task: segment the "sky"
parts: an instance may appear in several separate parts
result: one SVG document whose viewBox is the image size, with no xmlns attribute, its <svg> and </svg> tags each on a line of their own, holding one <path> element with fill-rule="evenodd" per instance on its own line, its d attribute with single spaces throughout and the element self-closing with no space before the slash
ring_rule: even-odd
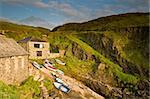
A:
<svg viewBox="0 0 150 99">
<path fill-rule="evenodd" d="M 82 22 L 98 18 L 104 16 L 112 15 L 117 14 L 132 12 L 149 12 L 149 0 L 0 0 L 0 18 L 10 20 L 16 22 L 20 22 L 20 20 L 22 20 L 32 16 L 40 19 L 44 20 L 51 26 L 50 28 L 66 23 L 75 22 Z"/>
</svg>

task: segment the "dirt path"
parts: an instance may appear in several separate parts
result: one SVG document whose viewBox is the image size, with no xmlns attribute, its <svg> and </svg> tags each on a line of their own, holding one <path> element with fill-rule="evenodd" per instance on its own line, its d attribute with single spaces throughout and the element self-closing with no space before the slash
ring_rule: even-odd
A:
<svg viewBox="0 0 150 99">
<path fill-rule="evenodd" d="M 43 82 L 41 80 L 41 85 L 40 85 L 42 93 L 43 99 L 50 99 L 49 96 L 49 94 L 47 88 L 45 87 Z"/>
</svg>

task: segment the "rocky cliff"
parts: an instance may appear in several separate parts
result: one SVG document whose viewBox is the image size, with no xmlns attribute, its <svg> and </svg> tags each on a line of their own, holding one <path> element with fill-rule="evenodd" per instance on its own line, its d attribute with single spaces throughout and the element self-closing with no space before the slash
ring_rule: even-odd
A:
<svg viewBox="0 0 150 99">
<path fill-rule="evenodd" d="M 112 37 L 111 32 L 108 31 L 106 34 L 106 32 L 102 33 L 92 33 L 92 32 L 80 34 L 78 35 L 80 39 L 81 39 L 87 43 L 99 52 L 106 57 L 110 59 L 117 64 L 118 64 L 123 68 L 125 72 L 133 74 L 138 74 L 141 76 L 147 76 L 148 78 L 148 68 L 147 70 L 148 65 L 149 45 L 148 47 L 149 37 L 149 28 L 147 27 L 129 27 L 131 28 L 127 28 L 116 30 L 115 31 L 113 35 L 116 35 Z M 136 55 L 136 53 L 140 55 L 140 59 L 138 60 L 133 58 L 139 58 L 133 55 L 128 56 L 131 52 Z M 122 42 L 117 42 L 120 40 L 122 40 Z M 134 51 L 137 51 L 135 54 Z M 124 39 L 126 40 L 124 43 Z M 122 54 L 126 54 L 126 58 L 125 55 Z M 111 35 L 108 35 L 109 34 Z M 145 62 L 147 63 L 144 63 Z"/>
<path fill-rule="evenodd" d="M 85 50 L 82 46 L 84 46 L 82 43 L 81 45 L 75 42 L 69 43 L 73 46 L 71 48 L 67 49 L 66 50 L 71 52 L 73 56 L 74 56 L 80 60 L 83 61 L 91 60 L 95 62 L 94 63 L 92 72 L 89 73 L 85 75 L 79 75 L 81 74 L 75 75 L 71 75 L 74 77 L 79 80 L 80 80 L 86 85 L 96 92 L 105 97 L 110 98 L 123 98 L 128 97 L 133 98 L 142 97 L 140 96 L 147 98 L 145 97 L 149 96 L 147 86 L 148 88 L 149 84 L 148 80 L 141 79 L 135 84 L 130 83 L 122 81 L 121 79 L 116 76 L 115 75 L 109 64 L 103 62 L 103 60 L 100 60 L 96 55 Z M 134 75 L 139 74 L 140 76 L 140 72 L 146 74 L 144 71 L 144 70 L 148 72 L 148 70 L 144 68 L 143 69 L 142 71 L 137 68 L 135 64 L 129 62 L 118 54 L 120 53 L 116 46 L 112 44 L 114 44 L 114 43 L 112 39 L 108 38 L 102 34 L 96 34 L 90 33 L 88 34 L 83 34 L 82 37 L 79 33 L 80 37 L 78 38 L 83 39 L 85 36 L 84 41 L 87 43 L 91 44 L 91 46 L 97 50 L 103 55 L 112 61 L 116 64 L 119 64 L 125 73 Z M 96 41 L 97 44 L 92 44 L 93 43 L 92 40 Z M 102 45 L 97 46 L 95 45 L 100 44 Z M 142 85 L 143 83 L 143 87 Z"/>
</svg>

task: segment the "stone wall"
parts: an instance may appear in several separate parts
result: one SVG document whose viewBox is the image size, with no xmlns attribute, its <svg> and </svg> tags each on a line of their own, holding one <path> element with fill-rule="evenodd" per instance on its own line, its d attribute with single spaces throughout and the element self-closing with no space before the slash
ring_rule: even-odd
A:
<svg viewBox="0 0 150 99">
<path fill-rule="evenodd" d="M 27 55 L 25 56 L 18 56 L 10 57 L 0 58 L 0 80 L 2 80 L 4 82 L 8 84 L 18 84 L 20 83 L 27 78 L 29 73 L 28 66 L 28 57 Z"/>
<path fill-rule="evenodd" d="M 58 53 L 50 53 L 48 57 L 49 58 L 55 58 L 60 57 L 60 54 Z"/>
</svg>

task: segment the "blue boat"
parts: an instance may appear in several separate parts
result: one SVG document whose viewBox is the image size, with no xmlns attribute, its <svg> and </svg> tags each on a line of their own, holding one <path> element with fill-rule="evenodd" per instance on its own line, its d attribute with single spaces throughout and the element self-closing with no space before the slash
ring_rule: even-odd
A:
<svg viewBox="0 0 150 99">
<path fill-rule="evenodd" d="M 70 88 L 66 86 L 62 83 L 56 82 L 53 83 L 55 87 L 63 92 L 68 93 L 70 92 Z"/>
<path fill-rule="evenodd" d="M 56 82 L 61 83 L 66 86 L 68 87 L 68 84 L 67 84 L 62 80 L 60 78 L 56 77 L 55 80 Z"/>
</svg>

